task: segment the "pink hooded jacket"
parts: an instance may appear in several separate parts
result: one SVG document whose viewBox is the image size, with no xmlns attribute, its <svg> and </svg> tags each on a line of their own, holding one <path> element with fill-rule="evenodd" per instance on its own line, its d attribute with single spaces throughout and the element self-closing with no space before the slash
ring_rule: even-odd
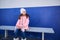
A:
<svg viewBox="0 0 60 40">
<path fill-rule="evenodd" d="M 16 28 L 18 29 L 22 29 L 22 28 L 26 29 L 30 29 L 28 28 L 29 24 L 29 16 L 27 19 L 26 16 L 22 16 L 20 20 L 19 18 L 16 24 Z"/>
</svg>

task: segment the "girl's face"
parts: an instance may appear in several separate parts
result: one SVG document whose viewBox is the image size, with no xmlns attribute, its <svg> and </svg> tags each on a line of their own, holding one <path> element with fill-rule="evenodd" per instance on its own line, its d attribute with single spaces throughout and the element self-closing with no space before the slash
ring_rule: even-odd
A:
<svg viewBox="0 0 60 40">
<path fill-rule="evenodd" d="M 26 11 L 23 11 L 22 13 L 23 15 L 26 14 Z"/>
</svg>

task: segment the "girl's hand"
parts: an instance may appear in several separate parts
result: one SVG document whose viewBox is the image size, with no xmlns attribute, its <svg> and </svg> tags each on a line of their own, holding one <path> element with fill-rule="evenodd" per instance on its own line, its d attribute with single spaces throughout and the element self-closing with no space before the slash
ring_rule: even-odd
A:
<svg viewBox="0 0 60 40">
<path fill-rule="evenodd" d="M 27 29 L 26 30 L 26 31 L 30 29 L 29 28 Z"/>
<path fill-rule="evenodd" d="M 23 32 L 25 32 L 25 29 L 23 28 L 20 30 Z"/>
</svg>

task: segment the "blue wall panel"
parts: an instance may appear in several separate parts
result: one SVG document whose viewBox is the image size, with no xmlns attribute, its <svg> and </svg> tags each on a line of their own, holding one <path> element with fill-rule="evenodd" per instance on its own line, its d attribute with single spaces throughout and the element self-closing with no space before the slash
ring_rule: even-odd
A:
<svg viewBox="0 0 60 40">
<path fill-rule="evenodd" d="M 60 6 L 52 6 L 48 7 L 32 7 L 24 8 L 28 11 L 27 12 L 30 16 L 30 24 L 28 24 L 32 27 L 42 27 L 53 28 L 55 32 L 55 34 L 49 34 L 51 35 L 47 34 L 45 36 L 49 39 L 50 37 L 50 40 L 59 40 L 60 38 L 59 39 L 60 35 L 60 30 L 59 32 L 60 28 Z M 20 8 L 8 8 L 6 9 L 0 9 L 0 25 L 6 25 L 15 26 L 16 23 L 19 15 L 20 14 L 19 10 L 20 12 Z"/>
</svg>

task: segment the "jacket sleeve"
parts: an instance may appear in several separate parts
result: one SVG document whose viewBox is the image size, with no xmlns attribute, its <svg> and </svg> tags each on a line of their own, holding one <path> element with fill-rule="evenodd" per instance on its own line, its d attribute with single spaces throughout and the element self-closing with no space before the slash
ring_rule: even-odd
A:
<svg viewBox="0 0 60 40">
<path fill-rule="evenodd" d="M 16 27 L 19 28 L 20 28 L 21 24 L 20 26 L 20 21 L 19 18 L 16 24 Z"/>
</svg>

